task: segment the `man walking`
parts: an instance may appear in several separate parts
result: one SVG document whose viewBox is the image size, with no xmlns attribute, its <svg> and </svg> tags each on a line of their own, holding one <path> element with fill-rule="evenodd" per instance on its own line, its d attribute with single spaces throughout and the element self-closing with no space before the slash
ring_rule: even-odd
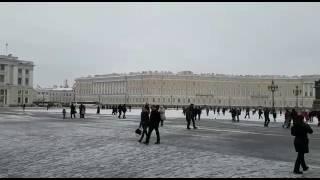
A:
<svg viewBox="0 0 320 180">
<path fill-rule="evenodd" d="M 193 124 L 193 128 L 196 129 L 198 128 L 195 126 L 194 113 L 194 106 L 195 105 L 191 104 L 190 105 L 186 110 L 186 115 L 187 125 L 187 129 L 190 129 L 190 124 L 192 119 Z"/>
<path fill-rule="evenodd" d="M 75 118 L 76 108 L 73 103 L 72 103 L 70 107 L 70 111 L 71 119 L 74 117 L 75 119 L 76 117 Z"/>
<path fill-rule="evenodd" d="M 118 110 L 119 115 L 118 117 L 120 120 L 121 116 L 122 110 L 122 107 L 119 103 Z"/>
<path fill-rule="evenodd" d="M 259 116 L 259 120 L 260 118 L 263 119 L 262 116 L 263 113 L 260 107 L 258 111 Z"/>
<path fill-rule="evenodd" d="M 125 103 L 122 107 L 123 115 L 123 119 L 126 119 L 126 116 L 125 115 L 127 110 L 126 105 Z"/>
<path fill-rule="evenodd" d="M 150 116 L 150 123 L 149 130 L 147 136 L 146 142 L 144 142 L 147 146 L 149 143 L 150 137 L 153 130 L 157 131 L 156 132 L 157 138 L 157 140 L 155 144 L 160 144 L 160 137 L 159 128 L 159 124 L 161 120 L 160 113 L 158 110 L 159 110 L 159 105 L 154 106 L 153 104 L 152 109 Z"/>
<path fill-rule="evenodd" d="M 268 108 L 265 108 L 264 114 L 265 118 L 265 120 L 264 127 L 268 127 L 268 125 L 270 121 L 269 116 L 269 112 L 270 112 Z"/>
<path fill-rule="evenodd" d="M 250 111 L 249 107 L 246 108 L 246 112 L 245 119 L 246 119 L 247 115 L 249 120 L 250 118 L 250 113 L 249 115 Z"/>
</svg>

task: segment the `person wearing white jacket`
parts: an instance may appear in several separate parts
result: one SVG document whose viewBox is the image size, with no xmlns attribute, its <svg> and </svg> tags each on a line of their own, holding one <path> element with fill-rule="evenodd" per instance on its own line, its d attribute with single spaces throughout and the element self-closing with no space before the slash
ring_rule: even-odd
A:
<svg viewBox="0 0 320 180">
<path fill-rule="evenodd" d="M 159 109 L 159 111 L 161 119 L 161 126 L 163 126 L 163 121 L 166 120 L 165 113 L 165 108 L 161 105 Z"/>
</svg>

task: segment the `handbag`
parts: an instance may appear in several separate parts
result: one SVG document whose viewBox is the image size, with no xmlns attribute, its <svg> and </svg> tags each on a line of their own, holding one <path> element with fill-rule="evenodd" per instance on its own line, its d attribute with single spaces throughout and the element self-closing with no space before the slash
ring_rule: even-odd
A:
<svg viewBox="0 0 320 180">
<path fill-rule="evenodd" d="M 139 135 L 143 134 L 142 133 L 142 132 L 139 128 L 135 130 L 135 133 Z"/>
</svg>

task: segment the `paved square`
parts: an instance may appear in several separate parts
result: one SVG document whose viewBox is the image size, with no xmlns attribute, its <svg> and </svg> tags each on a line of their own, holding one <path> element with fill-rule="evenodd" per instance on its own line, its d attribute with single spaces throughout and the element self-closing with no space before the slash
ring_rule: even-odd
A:
<svg viewBox="0 0 320 180">
<path fill-rule="evenodd" d="M 201 120 L 196 122 L 200 128 L 196 130 L 187 130 L 185 119 L 180 111 L 172 110 L 167 111 L 168 115 L 179 112 L 179 117 L 168 117 L 160 131 L 161 145 L 154 144 L 156 138 L 153 132 L 149 146 L 137 142 L 138 138 L 133 131 L 138 127 L 140 119 L 136 110 L 127 113 L 127 119 L 119 119 L 111 116 L 110 110 L 102 110 L 102 114 L 96 115 L 94 110 L 89 110 L 86 119 L 69 119 L 69 113 L 64 121 L 61 117 L 61 109 L 40 110 L 36 109 L 28 109 L 24 112 L 19 109 L 1 109 L 0 126 L 0 177 L 136 177 L 268 177 L 320 177 L 320 141 L 319 128 L 312 124 L 314 134 L 310 136 L 310 153 L 306 155 L 306 161 L 311 169 L 302 175 L 294 175 L 292 171 L 296 155 L 293 145 L 294 137 L 290 135 L 290 130 L 281 128 L 282 122 L 271 122 L 269 128 L 263 127 L 263 121 L 250 121 L 241 119 L 240 123 L 232 123 L 228 117 L 218 116 L 213 117 L 213 113 L 211 110 L 209 118 L 203 112 Z"/>
</svg>

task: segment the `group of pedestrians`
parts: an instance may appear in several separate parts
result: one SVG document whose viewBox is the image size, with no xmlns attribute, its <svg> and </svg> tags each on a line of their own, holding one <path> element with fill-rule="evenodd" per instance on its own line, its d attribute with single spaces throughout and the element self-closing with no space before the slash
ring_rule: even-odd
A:
<svg viewBox="0 0 320 180">
<path fill-rule="evenodd" d="M 145 135 L 146 137 L 146 138 L 145 142 L 142 142 L 148 146 L 150 138 L 153 131 L 154 130 L 155 130 L 157 138 L 157 142 L 156 140 L 155 144 L 160 144 L 160 138 L 159 125 L 163 126 L 163 122 L 166 118 L 165 117 L 165 109 L 162 105 L 161 107 L 158 105 L 152 105 L 150 110 L 149 104 L 146 104 L 146 105 L 142 107 L 141 118 L 139 128 L 142 128 L 142 131 L 141 136 L 139 140 L 141 143 Z"/>
<path fill-rule="evenodd" d="M 71 119 L 74 118 L 76 118 L 76 112 L 77 114 L 76 107 L 73 103 L 72 103 L 70 107 L 70 113 Z M 80 118 L 85 118 L 85 113 L 86 109 L 85 105 L 81 104 L 80 103 L 79 110 Z M 62 112 L 63 114 L 63 115 L 64 120 L 66 116 L 66 112 L 65 107 Z"/>
<path fill-rule="evenodd" d="M 126 104 L 121 105 L 120 103 L 118 106 L 118 107 L 115 105 L 112 106 L 112 115 L 113 117 L 117 116 L 117 112 L 118 113 L 118 117 L 120 120 L 122 114 L 122 118 L 124 119 L 126 118 L 125 114 L 126 116 L 127 109 Z M 129 106 L 129 110 L 131 111 L 131 106 Z"/>
</svg>

